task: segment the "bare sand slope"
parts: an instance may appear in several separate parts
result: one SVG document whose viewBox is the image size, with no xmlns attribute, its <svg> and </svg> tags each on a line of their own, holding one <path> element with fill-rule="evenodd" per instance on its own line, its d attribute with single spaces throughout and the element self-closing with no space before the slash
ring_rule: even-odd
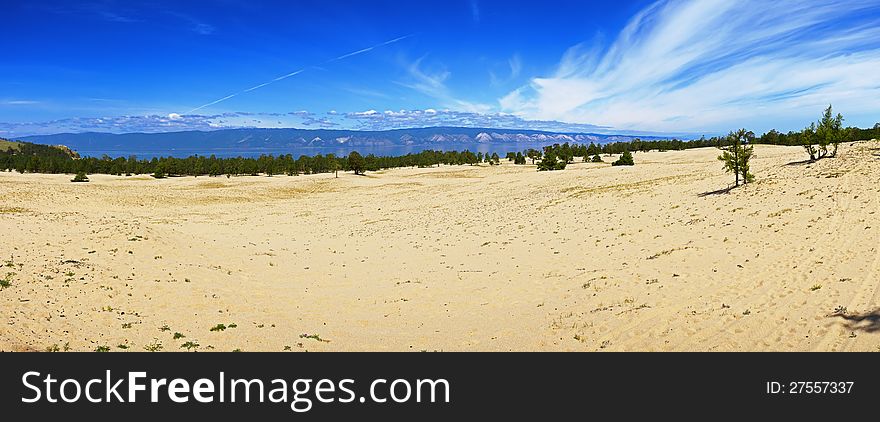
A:
<svg viewBox="0 0 880 422">
<path fill-rule="evenodd" d="M 55 347 L 90 351 L 104 345 L 114 351 L 151 349 L 178 350 L 189 340 L 195 350 L 448 350 L 843 350 L 880 351 L 880 142 L 862 142 L 843 146 L 838 158 L 786 165 L 806 158 L 802 148 L 759 146 L 753 168 L 758 182 L 726 193 L 706 194 L 726 187 L 733 177 L 722 173 L 715 149 L 635 154 L 636 167 L 615 169 L 606 164 L 578 163 L 561 172 L 537 173 L 533 166 L 453 167 L 390 170 L 361 177 L 348 174 L 293 177 L 187 178 L 156 180 L 146 177 L 93 176 L 90 184 L 72 184 L 69 176 L 0 174 L 0 265 L 0 278 L 7 274 L 12 286 L 0 291 L 0 350 L 44 350 Z M 227 329 L 210 331 L 219 323 Z"/>
</svg>

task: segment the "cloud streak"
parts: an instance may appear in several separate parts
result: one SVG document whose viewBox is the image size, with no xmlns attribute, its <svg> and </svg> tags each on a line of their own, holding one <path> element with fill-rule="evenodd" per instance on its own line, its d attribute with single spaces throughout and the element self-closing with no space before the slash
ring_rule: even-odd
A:
<svg viewBox="0 0 880 422">
<path fill-rule="evenodd" d="M 880 21 L 877 14 L 880 4 L 873 0 L 826 1 L 784 0 L 769 2 L 758 0 L 733 1 L 721 0 L 659 1 L 634 16 L 607 48 L 600 43 L 575 46 L 565 52 L 552 76 L 532 78 L 529 84 L 511 92 L 498 101 L 502 110 L 527 118 L 579 122 L 599 122 L 622 129 L 637 128 L 656 130 L 721 130 L 749 122 L 767 125 L 810 118 L 830 102 L 843 112 L 877 113 L 880 109 L 877 99 L 880 88 Z"/>
<path fill-rule="evenodd" d="M 306 67 L 300 69 L 286 74 L 244 90 L 231 94 L 219 99 L 195 108 L 185 114 L 190 114 L 202 109 L 215 105 L 235 97 L 264 87 L 300 74 L 311 68 L 325 65 L 368 52 L 381 47 L 396 43 L 403 40 L 414 36 L 414 34 L 411 34 L 389 40 L 379 44 L 333 58 L 322 63 Z"/>
<path fill-rule="evenodd" d="M 451 74 L 445 67 L 440 70 L 436 70 L 432 71 L 423 69 L 422 63 L 427 56 L 424 56 L 408 64 L 406 68 L 408 79 L 404 81 L 396 81 L 397 84 L 418 92 L 439 102 L 442 107 L 449 107 L 470 112 L 488 112 L 493 108 L 489 105 L 476 103 L 457 98 L 447 86 L 446 81 L 450 78 Z"/>
</svg>

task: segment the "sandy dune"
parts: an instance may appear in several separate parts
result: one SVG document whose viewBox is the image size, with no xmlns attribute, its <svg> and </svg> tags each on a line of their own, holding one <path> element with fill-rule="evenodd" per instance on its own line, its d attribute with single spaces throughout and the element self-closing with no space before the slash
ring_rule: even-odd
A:
<svg viewBox="0 0 880 422">
<path fill-rule="evenodd" d="M 578 163 L 561 172 L 537 173 L 533 166 L 459 167 L 390 170 L 360 177 L 349 174 L 292 177 L 178 178 L 91 176 L 91 184 L 70 184 L 70 176 L 0 173 L 0 268 L 13 284 L 0 292 L 0 350 L 93 350 L 104 345 L 112 351 L 179 350 L 189 340 L 194 350 L 296 351 L 365 350 L 564 350 L 577 351 L 880 350 L 880 141 L 843 145 L 838 158 L 792 165 L 806 157 L 802 148 L 759 146 L 752 167 L 758 182 L 726 193 L 704 194 L 727 187 L 733 176 L 723 174 L 715 149 L 635 154 L 636 167 L 615 169 L 606 164 Z M 210 331 L 219 323 L 227 329 Z"/>
</svg>

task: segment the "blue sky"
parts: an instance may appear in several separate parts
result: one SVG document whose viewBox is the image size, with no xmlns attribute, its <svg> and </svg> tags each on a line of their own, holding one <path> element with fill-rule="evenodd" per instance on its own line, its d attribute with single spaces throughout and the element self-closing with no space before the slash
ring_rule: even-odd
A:
<svg viewBox="0 0 880 422">
<path fill-rule="evenodd" d="M 451 125 L 605 132 L 719 133 L 740 126 L 758 131 L 799 129 L 815 119 L 828 102 L 847 116 L 847 125 L 873 126 L 880 118 L 880 3 L 875 0 L 818 1 L 786 0 L 619 1 L 615 2 L 565 1 L 521 2 L 477 0 L 369 2 L 311 1 L 266 2 L 237 0 L 191 1 L 35 1 L 1 3 L 5 34 L 0 40 L 0 137 L 74 131 L 158 131 L 250 126 L 367 129 Z"/>
</svg>

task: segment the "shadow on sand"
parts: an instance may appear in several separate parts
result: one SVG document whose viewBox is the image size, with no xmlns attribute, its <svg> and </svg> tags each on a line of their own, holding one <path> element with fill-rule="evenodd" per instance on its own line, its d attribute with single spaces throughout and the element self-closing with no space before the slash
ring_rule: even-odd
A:
<svg viewBox="0 0 880 422">
<path fill-rule="evenodd" d="M 807 160 L 796 161 L 790 162 L 784 165 L 788 166 L 792 166 L 805 165 L 814 163 L 819 160 L 805 159 Z"/>
<path fill-rule="evenodd" d="M 843 319 L 843 324 L 848 330 L 855 331 L 861 331 L 869 333 L 880 332 L 880 308 L 873 311 L 860 314 L 836 314 L 835 317 Z"/>
<path fill-rule="evenodd" d="M 731 191 L 737 187 L 735 186 L 729 186 L 726 188 L 713 191 L 705 192 L 698 194 L 698 197 L 705 197 L 713 195 L 727 194 Z"/>
</svg>

